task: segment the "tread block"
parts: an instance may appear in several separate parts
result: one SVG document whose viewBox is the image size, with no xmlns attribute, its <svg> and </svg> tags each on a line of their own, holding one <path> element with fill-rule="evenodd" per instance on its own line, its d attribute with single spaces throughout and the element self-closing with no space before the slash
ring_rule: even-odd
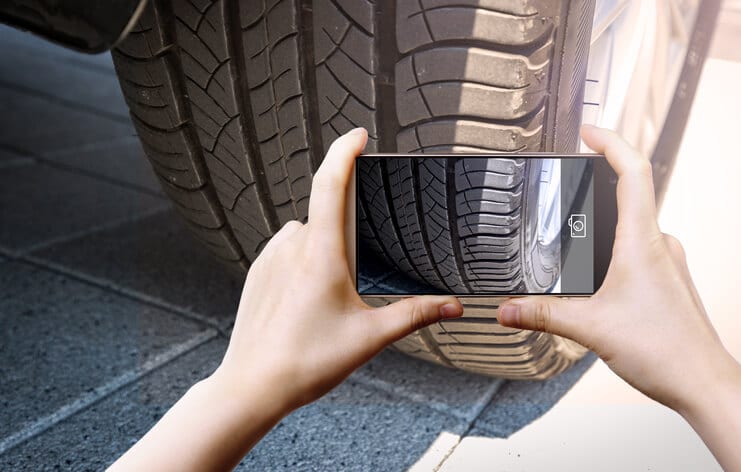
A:
<svg viewBox="0 0 741 472">
<path fill-rule="evenodd" d="M 241 249 L 233 238 L 229 238 L 222 228 L 216 229 L 211 229 L 197 226 L 186 220 L 187 224 L 193 235 L 207 247 L 210 251 L 218 256 L 222 260 L 236 263 L 238 265 L 245 264 L 244 270 L 248 265 L 244 259 Z"/>
<path fill-rule="evenodd" d="M 124 96 L 131 113 L 152 126 L 163 129 L 169 129 L 177 127 L 183 124 L 185 120 L 185 113 L 173 87 L 176 71 L 172 64 L 172 53 L 167 53 L 161 56 L 145 60 L 134 60 L 114 50 L 112 54 Z"/>
<path fill-rule="evenodd" d="M 525 340 L 526 337 L 530 335 L 530 332 L 506 327 L 499 324 L 496 319 L 484 318 L 469 318 L 465 316 L 461 318 L 453 320 L 447 320 L 428 327 L 433 335 L 451 333 L 487 333 L 494 336 L 500 336 L 508 342 L 517 342 Z"/>
<path fill-rule="evenodd" d="M 416 125 L 402 130 L 397 137 L 397 145 L 400 152 L 483 152 L 533 150 L 538 150 L 540 147 L 544 110 L 540 111 L 521 126 L 501 125 L 495 125 L 478 121 L 457 119 L 441 119 Z"/>
<path fill-rule="evenodd" d="M 222 216 L 214 207 L 209 199 L 208 193 L 200 189 L 191 191 L 186 191 L 183 189 L 172 185 L 160 177 L 160 181 L 163 189 L 173 202 L 177 210 L 190 221 L 200 226 L 211 229 L 218 229 L 223 225 L 224 221 Z"/>
<path fill-rule="evenodd" d="M 514 191 L 506 191 L 490 188 L 476 188 L 459 191 L 456 195 L 456 203 L 459 209 L 459 215 L 476 214 L 480 212 L 498 214 L 510 214 L 518 210 L 521 205 L 522 195 L 521 188 Z"/>
<path fill-rule="evenodd" d="M 526 57 L 475 48 L 453 47 L 440 47 L 406 56 L 396 64 L 397 108 L 399 123 L 403 126 L 425 119 L 461 115 L 473 116 L 487 119 L 514 120 L 534 113 L 543 106 L 543 92 L 547 85 L 548 62 L 532 65 Z"/>
<path fill-rule="evenodd" d="M 445 82 L 455 82 L 466 81 L 506 89 L 519 89 L 527 87 L 532 89 L 541 90 L 546 89 L 550 50 L 554 45 L 549 41 L 542 49 L 528 56 L 477 47 L 451 46 L 440 46 L 433 49 L 424 50 L 402 59 L 401 63 L 413 62 L 417 86 Z M 446 67 L 439 67 L 442 63 Z"/>
<path fill-rule="evenodd" d="M 556 4 L 548 8 L 548 3 L 555 4 L 556 2 L 538 2 L 540 8 L 530 13 L 515 13 L 516 8 L 501 8 L 505 2 L 489 6 L 470 1 L 450 0 L 439 0 L 435 1 L 402 1 L 397 4 L 397 39 L 400 52 L 405 53 L 411 50 L 437 41 L 454 40 L 470 40 L 483 41 L 510 46 L 519 46 L 531 44 L 549 34 L 553 29 L 552 11 Z M 535 2 L 506 2 L 510 6 L 520 4 L 521 10 L 528 4 L 535 5 Z"/>
<path fill-rule="evenodd" d="M 207 181 L 202 168 L 198 163 L 199 156 L 197 150 L 190 144 L 186 126 L 169 131 L 159 130 L 148 125 L 134 116 L 133 121 L 139 137 L 152 166 L 157 175 L 172 185 L 186 189 L 194 189 L 202 187 Z"/>
</svg>

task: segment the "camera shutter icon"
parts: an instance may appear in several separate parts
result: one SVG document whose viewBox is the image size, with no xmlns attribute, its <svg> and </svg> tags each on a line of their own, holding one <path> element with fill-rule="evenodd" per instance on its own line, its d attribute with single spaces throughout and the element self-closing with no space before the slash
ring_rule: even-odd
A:
<svg viewBox="0 0 741 472">
<path fill-rule="evenodd" d="M 571 214 L 568 220 L 568 224 L 570 228 L 570 234 L 571 238 L 586 238 L 587 233 L 586 228 L 586 214 Z"/>
</svg>

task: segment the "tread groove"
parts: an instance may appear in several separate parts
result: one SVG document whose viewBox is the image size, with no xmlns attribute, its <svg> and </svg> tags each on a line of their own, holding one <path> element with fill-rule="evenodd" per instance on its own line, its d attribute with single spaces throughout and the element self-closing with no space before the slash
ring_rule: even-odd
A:
<svg viewBox="0 0 741 472">
<path fill-rule="evenodd" d="M 242 138 L 244 148 L 247 153 L 244 157 L 248 165 L 252 170 L 258 194 L 261 198 L 260 204 L 264 209 L 269 229 L 274 233 L 280 229 L 280 223 L 276 212 L 271 203 L 269 186 L 265 177 L 265 170 L 259 157 L 260 153 L 257 143 L 257 135 L 253 121 L 245 119 L 245 111 L 252 109 L 247 81 L 234 80 L 234 92 L 237 97 L 237 105 L 239 110 L 239 119 L 245 134 Z M 239 24 L 240 12 L 240 2 L 231 2 L 227 1 L 226 5 L 231 6 L 231 12 L 227 12 L 227 20 L 232 22 L 226 27 L 227 41 L 227 51 L 234 62 L 233 73 L 236 78 L 239 71 L 245 70 L 244 57 L 242 46 L 241 36 L 233 33 L 242 31 Z M 252 160 L 248 156 L 253 156 Z"/>
<path fill-rule="evenodd" d="M 323 157 L 323 146 L 317 94 L 316 77 L 314 69 L 314 37 L 313 0 L 297 0 L 300 13 L 296 16 L 301 26 L 299 30 L 299 43 L 303 45 L 302 52 L 299 56 L 299 74 L 302 83 L 306 84 L 305 91 L 305 98 L 302 102 L 306 121 L 307 138 L 310 149 L 309 155 L 311 164 L 314 171 L 319 167 Z"/>
</svg>

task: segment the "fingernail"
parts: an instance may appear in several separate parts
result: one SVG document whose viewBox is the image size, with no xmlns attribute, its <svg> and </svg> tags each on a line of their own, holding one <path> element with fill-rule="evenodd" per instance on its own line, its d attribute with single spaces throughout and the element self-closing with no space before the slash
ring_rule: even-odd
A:
<svg viewBox="0 0 741 472">
<path fill-rule="evenodd" d="M 442 318 L 452 318 L 461 316 L 463 311 L 461 305 L 452 303 L 448 303 L 443 305 L 439 308 L 439 312 Z"/>
<path fill-rule="evenodd" d="M 499 319 L 500 323 L 506 325 L 512 325 L 516 326 L 519 325 L 520 311 L 520 306 L 513 304 L 508 304 L 500 307 Z"/>
<path fill-rule="evenodd" d="M 361 127 L 359 127 L 353 129 L 346 134 L 351 135 L 355 135 L 362 134 L 366 131 L 365 128 Z"/>
</svg>

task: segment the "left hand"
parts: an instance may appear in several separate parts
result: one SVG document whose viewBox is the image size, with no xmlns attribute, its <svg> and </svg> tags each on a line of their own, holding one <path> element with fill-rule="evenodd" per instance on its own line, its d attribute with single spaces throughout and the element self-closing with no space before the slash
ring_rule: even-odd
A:
<svg viewBox="0 0 741 472">
<path fill-rule="evenodd" d="M 446 318 L 462 316 L 463 307 L 454 296 L 417 296 L 380 308 L 371 308 L 362 301 L 352 281 L 346 257 L 345 224 L 346 193 L 355 158 L 363 149 L 367 140 L 366 130 L 358 128 L 338 138 L 331 146 L 313 180 L 307 225 L 293 220 L 275 234 L 252 265 L 246 279 L 231 340 L 222 364 L 214 375 L 227 381 L 231 387 L 253 389 L 256 384 L 276 386 L 274 400 L 280 402 L 289 411 L 319 398 L 388 345 L 418 329 Z"/>
</svg>

